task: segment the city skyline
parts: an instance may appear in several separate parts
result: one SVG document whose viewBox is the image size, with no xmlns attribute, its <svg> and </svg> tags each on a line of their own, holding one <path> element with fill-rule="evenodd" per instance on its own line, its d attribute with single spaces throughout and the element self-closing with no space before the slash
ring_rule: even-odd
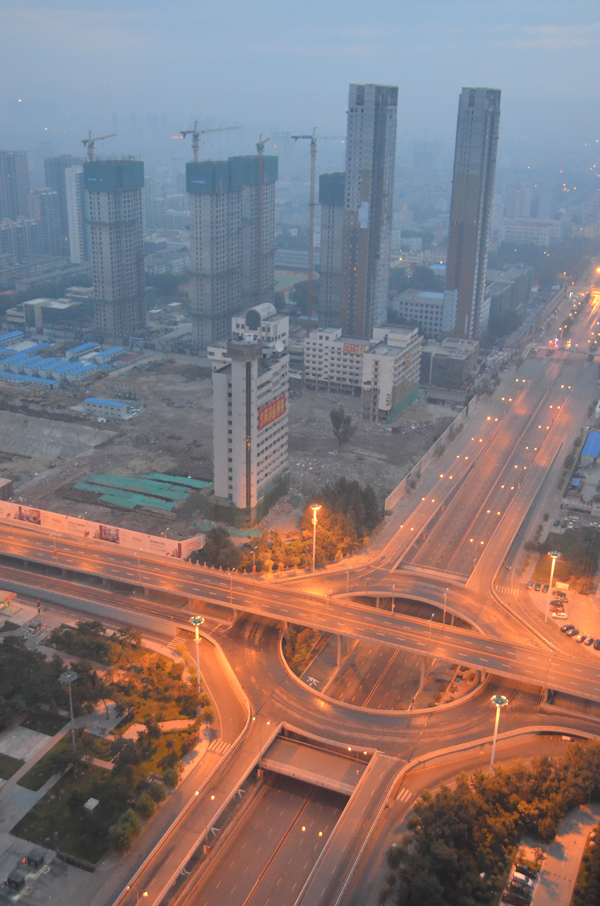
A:
<svg viewBox="0 0 600 906">
<path fill-rule="evenodd" d="M 454 96 L 463 84 L 488 84 L 502 86 L 505 105 L 505 158 L 581 153 L 598 138 L 592 115 L 598 100 L 594 53 L 600 39 L 595 6 L 586 0 L 570 10 L 555 1 L 535 10 L 512 1 L 486 10 L 468 0 L 449 5 L 432 0 L 425 6 L 380 4 L 365 23 L 361 8 L 333 3 L 318 11 L 320 27 L 316 31 L 309 17 L 291 9 L 281 18 L 269 1 L 249 10 L 231 0 L 209 15 L 184 2 L 176 16 L 165 14 L 157 4 L 130 3 L 127 12 L 118 16 L 113 3 L 96 11 L 52 0 L 33 0 L 26 6 L 12 2 L 4 8 L 4 45 L 0 66 L 5 93 L 3 132 L 11 146 L 49 140 L 57 143 L 56 152 L 76 152 L 82 123 L 110 132 L 112 111 L 118 113 L 120 129 L 133 111 L 140 130 L 149 114 L 160 122 L 164 112 L 184 129 L 195 116 L 243 123 L 250 129 L 341 129 L 344 118 L 339 102 L 349 81 L 400 85 L 399 116 L 405 138 L 445 139 L 452 131 Z M 197 27 L 205 45 L 201 56 L 193 51 Z M 170 60 L 157 82 L 156 62 Z M 84 37 L 95 33 L 93 47 Z"/>
</svg>

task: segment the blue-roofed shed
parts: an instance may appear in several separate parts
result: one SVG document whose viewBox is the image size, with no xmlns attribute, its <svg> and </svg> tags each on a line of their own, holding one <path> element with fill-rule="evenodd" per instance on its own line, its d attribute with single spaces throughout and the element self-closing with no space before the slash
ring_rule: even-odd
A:
<svg viewBox="0 0 600 906">
<path fill-rule="evenodd" d="M 600 432 L 594 431 L 589 433 L 581 454 L 581 466 L 588 466 L 594 464 L 597 460 L 600 453 Z"/>
</svg>

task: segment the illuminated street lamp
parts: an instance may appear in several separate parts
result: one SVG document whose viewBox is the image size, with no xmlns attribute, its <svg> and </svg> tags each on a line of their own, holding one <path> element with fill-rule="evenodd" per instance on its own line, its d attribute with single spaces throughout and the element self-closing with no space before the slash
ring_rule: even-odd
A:
<svg viewBox="0 0 600 906">
<path fill-rule="evenodd" d="M 317 517 L 317 513 L 320 509 L 322 505 L 310 505 L 313 512 L 312 524 L 313 526 L 313 543 L 312 564 L 312 568 L 313 572 L 315 571 L 316 555 L 316 539 Z"/>
<path fill-rule="evenodd" d="M 74 769 L 76 774 L 75 762 L 76 758 L 76 751 L 75 732 L 71 686 L 78 678 L 78 674 L 72 670 L 67 670 L 60 675 L 59 680 L 60 683 L 67 686 L 69 693 L 70 715 L 71 719 L 72 741 L 74 760 Z"/>
<path fill-rule="evenodd" d="M 199 658 L 199 646 L 201 639 L 199 631 L 200 626 L 204 624 L 204 618 L 199 615 L 193 615 L 190 619 L 191 624 L 195 630 L 196 654 L 197 680 L 198 691 L 200 691 L 200 681 Z"/>
<path fill-rule="evenodd" d="M 508 699 L 503 695 L 498 694 L 491 697 L 491 701 L 496 707 L 496 712 L 494 732 L 492 750 L 490 768 L 490 775 L 493 771 L 493 768 L 495 756 L 498 729 L 500 713 L 501 708 L 502 708 L 508 704 Z"/>
<path fill-rule="evenodd" d="M 549 622 L 548 621 L 549 605 L 552 594 L 552 585 L 556 561 L 560 555 L 559 552 L 553 551 L 548 553 L 552 560 L 548 592 L 547 597 L 545 617 L 545 623 Z"/>
</svg>

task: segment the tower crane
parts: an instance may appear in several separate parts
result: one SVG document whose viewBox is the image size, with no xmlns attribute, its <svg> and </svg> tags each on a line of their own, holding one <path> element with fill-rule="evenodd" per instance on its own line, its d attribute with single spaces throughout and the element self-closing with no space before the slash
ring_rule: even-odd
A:
<svg viewBox="0 0 600 906">
<path fill-rule="evenodd" d="M 258 184 L 257 193 L 258 223 L 257 251 L 258 255 L 258 304 L 262 304 L 264 300 L 264 214 L 263 206 L 264 198 L 264 149 L 267 142 L 270 141 L 270 137 L 263 140 L 261 135 L 256 145 L 258 160 Z"/>
<path fill-rule="evenodd" d="M 82 140 L 82 144 L 86 147 L 87 151 L 88 161 L 94 161 L 94 156 L 95 142 L 98 141 L 107 139 L 118 135 L 115 133 L 103 136 L 96 137 L 92 137 L 92 133 L 90 129 L 88 137 Z"/>
<path fill-rule="evenodd" d="M 310 140 L 310 190 L 309 213 L 309 256 L 308 279 L 307 310 L 307 337 L 310 332 L 312 321 L 312 317 L 314 290 L 314 236 L 316 201 L 316 165 L 317 141 L 324 140 L 338 140 L 345 141 L 345 137 L 337 136 L 316 136 L 316 126 L 311 135 L 295 135 L 291 136 L 295 141 L 302 140 Z"/>
<path fill-rule="evenodd" d="M 207 133 L 236 130 L 240 127 L 236 126 L 232 126 L 203 129 L 198 129 L 197 119 L 194 123 L 194 129 L 180 130 L 180 135 L 184 138 L 190 133 L 192 136 L 193 162 L 199 162 L 199 148 L 200 136 Z"/>
</svg>

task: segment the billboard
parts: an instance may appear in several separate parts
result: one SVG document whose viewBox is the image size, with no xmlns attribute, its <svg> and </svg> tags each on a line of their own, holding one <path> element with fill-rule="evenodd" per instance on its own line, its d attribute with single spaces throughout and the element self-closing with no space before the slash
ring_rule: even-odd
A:
<svg viewBox="0 0 600 906">
<path fill-rule="evenodd" d="M 344 354 L 347 355 L 364 356 L 366 348 L 364 344 L 350 343 L 344 342 L 343 349 Z"/>
<path fill-rule="evenodd" d="M 286 395 L 284 394 L 271 403 L 261 409 L 258 413 L 258 430 L 261 430 L 282 416 L 286 410 Z"/>
</svg>

